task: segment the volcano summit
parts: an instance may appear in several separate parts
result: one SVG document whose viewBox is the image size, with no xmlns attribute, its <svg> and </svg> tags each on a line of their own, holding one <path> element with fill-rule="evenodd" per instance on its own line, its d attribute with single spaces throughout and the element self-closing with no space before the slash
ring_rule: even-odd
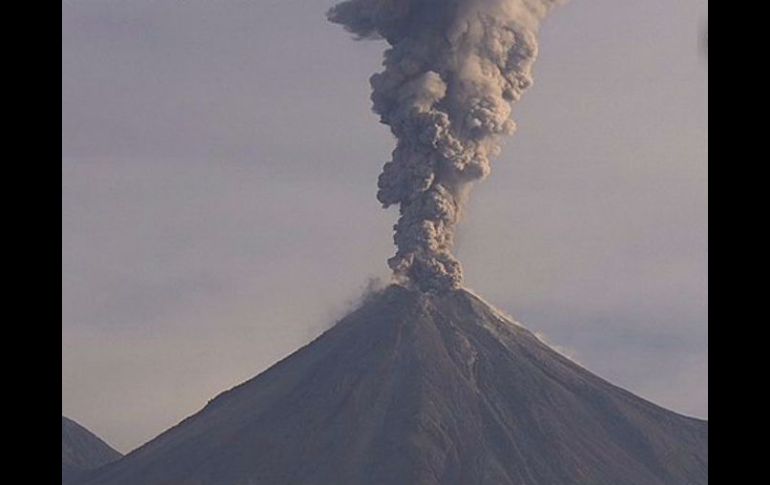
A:
<svg viewBox="0 0 770 485">
<path fill-rule="evenodd" d="M 606 382 L 545 345 L 537 337 L 464 289 L 435 294 L 393 285 L 374 295 L 317 339 L 253 379 L 216 397 L 202 410 L 82 483 L 90 485 L 248 485 L 684 485 L 707 484 L 707 422 L 670 412 Z"/>
</svg>

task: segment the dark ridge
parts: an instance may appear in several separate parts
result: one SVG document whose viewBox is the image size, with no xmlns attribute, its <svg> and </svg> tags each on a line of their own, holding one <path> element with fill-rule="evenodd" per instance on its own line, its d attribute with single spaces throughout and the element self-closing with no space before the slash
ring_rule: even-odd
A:
<svg viewBox="0 0 770 485">
<path fill-rule="evenodd" d="M 98 437 L 82 426 L 72 420 L 62 416 L 62 484 L 72 483 L 83 476 L 87 471 L 95 469 L 119 459 L 122 455 Z"/>
</svg>

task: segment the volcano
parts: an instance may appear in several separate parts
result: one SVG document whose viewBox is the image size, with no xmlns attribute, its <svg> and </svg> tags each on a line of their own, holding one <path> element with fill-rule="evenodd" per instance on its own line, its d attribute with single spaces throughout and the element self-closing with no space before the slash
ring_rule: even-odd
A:
<svg viewBox="0 0 770 485">
<path fill-rule="evenodd" d="M 118 461 L 99 470 L 83 483 L 90 485 L 248 485 L 707 485 L 707 422 L 673 413 L 608 383 L 547 346 L 533 334 L 463 288 L 433 295 L 393 285 L 367 298 L 361 306 L 309 344 L 256 377 L 214 398 L 200 411 Z"/>
</svg>

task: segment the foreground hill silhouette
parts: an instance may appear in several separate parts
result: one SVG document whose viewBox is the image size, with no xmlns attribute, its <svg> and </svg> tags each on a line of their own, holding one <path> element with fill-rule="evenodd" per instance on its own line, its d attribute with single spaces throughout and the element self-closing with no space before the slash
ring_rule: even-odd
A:
<svg viewBox="0 0 770 485">
<path fill-rule="evenodd" d="M 122 456 L 121 454 L 88 430 L 71 419 L 62 416 L 62 484 L 68 484 L 74 482 L 86 472 L 116 460 Z"/>
<path fill-rule="evenodd" d="M 320 337 L 256 377 L 214 398 L 205 408 L 118 461 L 97 471 L 84 485 L 248 485 L 698 485 L 707 483 L 707 422 L 670 412 L 604 381 L 542 343 L 539 339 L 464 289 L 434 296 L 393 285 L 374 295 Z"/>
</svg>

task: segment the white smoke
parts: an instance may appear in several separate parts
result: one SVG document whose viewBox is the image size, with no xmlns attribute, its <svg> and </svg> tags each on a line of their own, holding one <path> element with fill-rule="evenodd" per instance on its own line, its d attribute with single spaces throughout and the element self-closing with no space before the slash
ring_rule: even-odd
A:
<svg viewBox="0 0 770 485">
<path fill-rule="evenodd" d="M 537 53 L 536 32 L 542 19 L 559 0 L 346 0 L 328 11 L 328 20 L 341 24 L 360 39 L 383 38 L 392 46 L 384 54 L 384 70 L 371 77 L 373 109 L 396 137 L 397 145 L 379 177 L 377 199 L 386 207 L 398 203 L 401 212 L 393 235 L 398 252 L 387 262 L 400 282 L 413 284 L 423 291 L 442 291 L 459 287 L 462 279 L 462 267 L 451 253 L 455 228 L 461 216 L 463 199 L 471 183 L 487 176 L 490 171 L 490 158 L 500 153 L 501 136 L 513 133 L 515 125 L 511 118 L 511 107 L 531 83 L 531 67 Z"/>
</svg>

